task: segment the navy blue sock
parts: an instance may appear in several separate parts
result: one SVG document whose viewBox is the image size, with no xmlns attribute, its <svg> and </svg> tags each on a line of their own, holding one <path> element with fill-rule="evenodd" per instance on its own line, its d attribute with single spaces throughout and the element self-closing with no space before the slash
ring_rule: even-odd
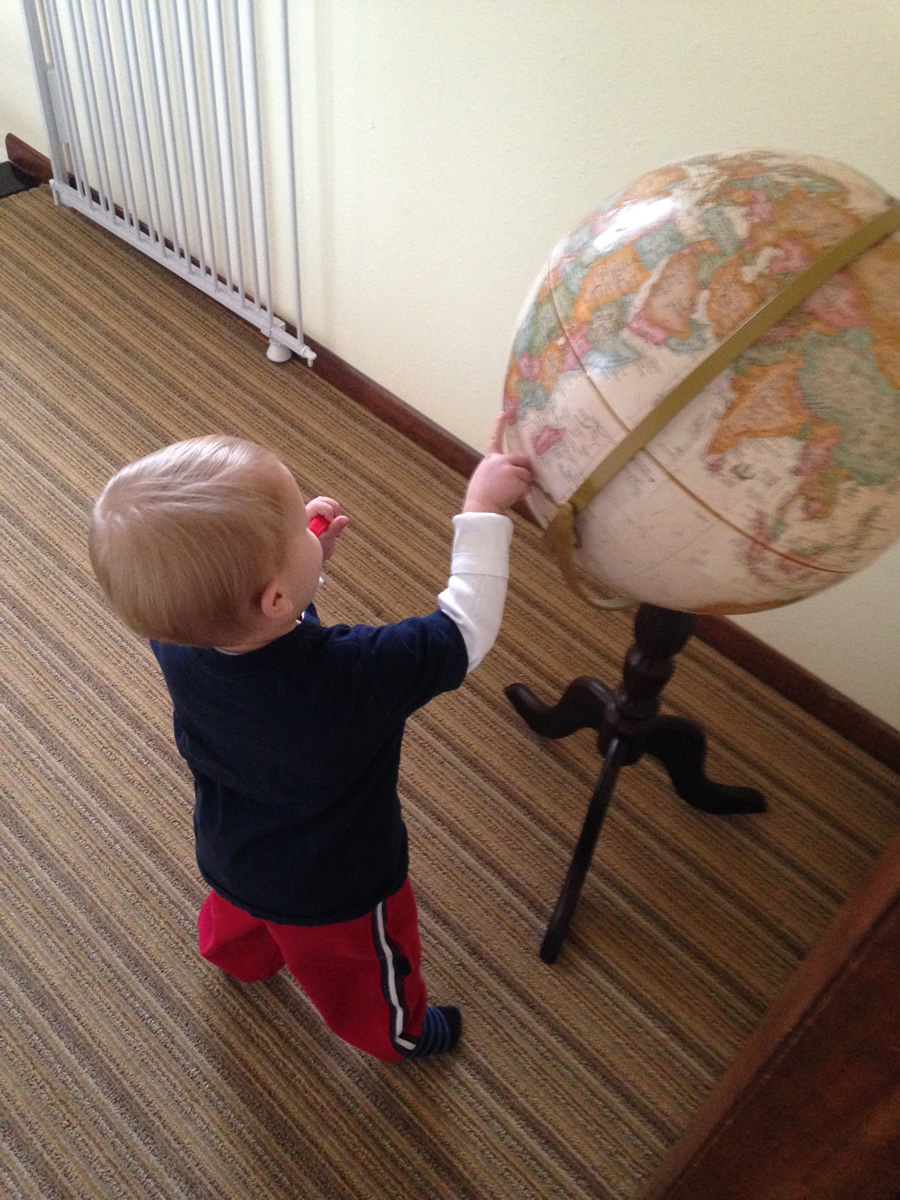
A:
<svg viewBox="0 0 900 1200">
<path fill-rule="evenodd" d="M 461 1017 L 460 1008 L 453 1006 L 429 1006 L 426 1010 L 421 1033 L 416 1046 L 406 1057 L 410 1059 L 429 1057 L 445 1053 L 455 1046 L 461 1034 Z"/>
</svg>

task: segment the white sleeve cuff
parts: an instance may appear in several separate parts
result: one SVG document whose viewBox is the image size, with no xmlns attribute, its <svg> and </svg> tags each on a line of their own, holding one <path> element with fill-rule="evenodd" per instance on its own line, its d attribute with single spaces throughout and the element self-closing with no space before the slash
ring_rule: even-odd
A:
<svg viewBox="0 0 900 1200">
<path fill-rule="evenodd" d="M 459 513 L 452 519 L 455 532 L 451 563 L 451 574 L 481 574 L 508 577 L 509 549 L 513 533 L 513 524 L 509 517 L 499 513 Z"/>
<path fill-rule="evenodd" d="M 439 608 L 459 626 L 468 652 L 470 672 L 476 667 L 494 644 L 501 625 L 506 594 L 509 564 L 509 551 L 513 530 L 512 521 L 504 515 L 487 513 L 462 513 L 453 518 L 455 533 L 451 564 L 451 575 L 447 587 L 438 598 Z"/>
</svg>

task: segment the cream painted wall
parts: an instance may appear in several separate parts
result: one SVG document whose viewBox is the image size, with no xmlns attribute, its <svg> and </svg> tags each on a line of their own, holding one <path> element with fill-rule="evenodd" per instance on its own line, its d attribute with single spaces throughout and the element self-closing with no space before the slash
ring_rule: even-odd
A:
<svg viewBox="0 0 900 1200">
<path fill-rule="evenodd" d="M 2 33 L 2 48 L 0 52 L 0 136 L 5 137 L 7 133 L 13 133 L 28 144 L 47 152 L 47 141 L 31 64 L 21 0 L 0 0 L 0 29 Z M 0 161 L 6 158 L 5 149 L 0 148 Z"/>
<path fill-rule="evenodd" d="M 693 0 L 635 0 L 627 5 L 600 0 L 460 0 L 293 0 L 300 36 L 294 55 L 302 73 L 297 151 L 305 169 L 302 202 L 304 314 L 308 333 L 457 436 L 480 446 L 499 405 L 512 327 L 532 278 L 554 243 L 600 199 L 652 166 L 702 151 L 758 146 L 809 151 L 845 160 L 900 194 L 900 7 L 895 0 Z M 860 576 L 791 609 L 739 619 L 741 624 L 889 722 L 900 727 L 900 549 L 894 548 Z M 0 126 L 46 148 L 25 48 L 20 0 L 0 0 L 4 36 L 0 77 Z"/>
</svg>

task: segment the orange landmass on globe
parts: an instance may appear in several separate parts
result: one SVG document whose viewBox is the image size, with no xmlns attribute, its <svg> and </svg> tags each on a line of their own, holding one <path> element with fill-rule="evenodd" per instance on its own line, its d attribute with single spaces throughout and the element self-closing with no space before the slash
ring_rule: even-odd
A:
<svg viewBox="0 0 900 1200">
<path fill-rule="evenodd" d="M 577 322 L 587 322 L 596 308 L 636 292 L 651 273 L 643 264 L 635 247 L 630 244 L 615 252 L 601 257 L 586 275 L 574 305 L 573 315 Z"/>
<path fill-rule="evenodd" d="M 641 318 L 664 331 L 665 335 L 680 339 L 688 339 L 692 333 L 689 319 L 696 309 L 699 292 L 697 277 L 697 260 L 693 253 L 687 252 L 674 255 L 668 259 L 648 290 L 641 308 Z"/>
<path fill-rule="evenodd" d="M 740 257 L 732 257 L 713 276 L 710 285 L 706 311 L 716 337 L 723 340 L 745 320 L 767 299 L 774 287 L 772 281 L 758 279 L 748 282 L 741 278 L 742 264 Z"/>
<path fill-rule="evenodd" d="M 847 468 L 838 466 L 822 467 L 804 479 L 794 498 L 802 501 L 803 513 L 807 519 L 821 520 L 830 516 L 839 500 L 842 488 L 853 480 L 853 473 Z"/>
<path fill-rule="evenodd" d="M 549 342 L 542 357 L 539 382 L 548 394 L 552 392 L 563 367 L 564 358 L 566 353 L 566 344 L 564 338 L 558 338 Z"/>
<path fill-rule="evenodd" d="M 866 315 L 860 291 L 854 280 L 844 270 L 828 279 L 800 305 L 800 310 L 812 317 L 811 330 L 832 335 L 849 328 L 860 328 L 866 325 Z"/>
<path fill-rule="evenodd" d="M 512 354 L 504 382 L 504 409 L 509 417 L 514 419 L 518 408 L 518 386 L 521 378 L 515 354 Z"/>
<path fill-rule="evenodd" d="M 748 236 L 749 248 L 755 251 L 778 244 L 782 239 L 795 239 L 817 256 L 846 237 L 862 224 L 862 219 L 847 209 L 838 195 L 829 197 L 795 188 L 783 198 L 773 202 L 773 213 L 770 219 L 752 223 Z"/>
<path fill-rule="evenodd" d="M 776 516 L 777 520 L 782 521 L 791 507 L 800 500 L 804 519 L 824 519 L 831 514 L 840 497 L 843 486 L 854 479 L 851 469 L 833 464 L 834 451 L 844 440 L 843 432 L 837 423 L 814 416 L 809 421 L 802 450 L 793 471 L 802 481 L 797 491 L 780 506 Z"/>
<path fill-rule="evenodd" d="M 803 364 L 803 356 L 791 352 L 782 363 L 766 366 L 751 366 L 745 374 L 735 374 L 732 382 L 735 398 L 724 415 L 708 448 L 709 454 L 718 454 L 729 450 L 745 437 L 759 438 L 797 435 L 812 416 L 804 406 L 796 377 Z"/>
<path fill-rule="evenodd" d="M 616 208 L 629 202 L 647 199 L 654 199 L 664 193 L 675 184 L 687 178 L 687 173 L 683 166 L 670 165 L 649 171 L 640 177 L 616 202 Z"/>
<path fill-rule="evenodd" d="M 900 272 L 900 240 L 895 236 L 880 243 L 866 252 L 851 264 L 847 271 L 857 285 L 861 294 L 861 301 L 872 336 L 871 350 L 883 374 L 895 388 L 900 389 L 900 293 L 896 285 Z"/>
</svg>

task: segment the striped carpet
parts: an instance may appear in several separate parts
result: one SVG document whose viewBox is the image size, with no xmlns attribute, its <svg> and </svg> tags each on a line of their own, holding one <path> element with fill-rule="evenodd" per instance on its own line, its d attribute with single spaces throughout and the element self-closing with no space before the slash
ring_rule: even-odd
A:
<svg viewBox="0 0 900 1200">
<path fill-rule="evenodd" d="M 666 693 L 666 709 L 704 722 L 710 739 L 710 774 L 763 789 L 772 806 L 768 815 L 715 819 L 675 800 L 661 770 L 647 761 L 625 772 L 566 947 L 553 968 L 536 957 L 600 765 L 589 730 L 546 744 L 521 725 L 502 695 L 505 684 L 522 680 L 548 701 L 580 673 L 615 682 L 631 635 L 630 616 L 595 616 L 567 594 L 532 528 L 517 519 L 507 619 L 498 646 L 460 692 L 440 699 L 410 722 L 402 784 L 432 999 L 464 1007 L 464 1042 L 451 1058 L 390 1069 L 335 1041 L 287 975 L 251 988 L 230 981 L 196 955 L 193 918 L 204 893 L 193 859 L 188 774 L 170 743 L 168 704 L 148 651 L 106 615 L 84 553 L 89 501 L 117 465 L 171 440 L 219 429 L 262 440 L 285 458 L 307 491 L 338 495 L 353 521 L 321 596 L 322 619 L 374 622 L 428 610 L 443 582 L 461 479 L 299 365 L 272 366 L 259 336 L 230 314 L 51 200 L 45 187 L 0 203 L 2 646 L 2 1123 L 1 1193 L 8 1197 L 464 1200 L 539 1198 L 631 1200 L 794 969 L 896 829 L 895 776 L 698 642 L 690 644 Z"/>
</svg>

